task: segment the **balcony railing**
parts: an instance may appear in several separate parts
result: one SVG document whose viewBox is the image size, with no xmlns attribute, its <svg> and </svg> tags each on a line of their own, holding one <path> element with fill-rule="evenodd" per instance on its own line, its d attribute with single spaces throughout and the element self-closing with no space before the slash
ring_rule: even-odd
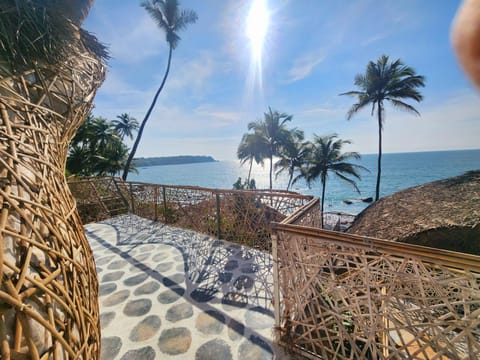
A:
<svg viewBox="0 0 480 360">
<path fill-rule="evenodd" d="M 73 180 L 68 183 L 76 201 L 83 222 L 99 221 L 111 216 L 129 212 L 142 217 L 189 229 L 270 252 L 271 244 L 272 223 L 281 221 L 311 201 L 313 197 L 290 192 L 257 190 L 251 191 L 211 189 L 202 187 L 162 185 L 138 182 L 124 182 L 115 178 L 90 178 L 81 180 Z"/>
<path fill-rule="evenodd" d="M 97 221 L 119 213 L 132 213 L 266 250 L 271 250 L 274 261 L 274 299 L 276 326 L 279 342 L 289 349 L 307 358 L 396 359 L 400 358 L 423 359 L 476 359 L 480 353 L 480 256 L 459 253 L 363 237 L 320 229 L 320 208 L 318 199 L 287 192 L 218 190 L 187 186 L 172 186 L 120 181 L 112 178 L 102 178 L 69 182 L 84 221 Z M 350 219 L 343 215 L 328 222 L 337 230 L 347 226 Z"/>
<path fill-rule="evenodd" d="M 356 236 L 318 229 L 318 220 L 312 214 L 312 208 L 304 207 L 275 227 L 275 234 L 273 238 L 275 315 L 279 341 L 289 349 L 308 358 L 341 359 L 478 359 L 480 352 L 480 256 L 459 253 L 394 242 Z"/>
</svg>

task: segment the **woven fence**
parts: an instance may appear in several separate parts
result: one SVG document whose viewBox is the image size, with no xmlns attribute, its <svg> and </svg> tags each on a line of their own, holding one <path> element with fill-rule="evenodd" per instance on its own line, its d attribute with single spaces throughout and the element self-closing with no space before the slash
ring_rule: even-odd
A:
<svg viewBox="0 0 480 360">
<path fill-rule="evenodd" d="M 91 178 L 82 180 L 72 180 L 68 183 L 77 201 L 78 207 L 84 221 L 97 221 L 118 214 L 119 209 L 125 213 L 131 213 L 145 218 L 170 224 L 263 250 L 271 251 L 272 222 L 280 222 L 311 201 L 312 197 L 289 192 L 277 191 L 252 191 L 212 189 L 192 186 L 181 186 L 161 185 L 137 182 L 124 182 L 115 178 Z M 111 204 L 116 204 L 111 208 Z"/>
<path fill-rule="evenodd" d="M 279 339 L 286 348 L 309 358 L 341 359 L 478 359 L 480 352 L 480 257 L 471 255 L 361 237 L 290 224 L 278 224 L 273 239 L 276 285 L 276 319 Z"/>
<path fill-rule="evenodd" d="M 0 78 L 0 236 L 2 248 L 0 252 L 0 359 L 95 359 L 99 357 L 100 342 L 98 308 L 98 286 L 93 257 L 64 174 L 65 164 L 69 142 L 89 111 L 96 90 L 104 80 L 105 68 L 99 58 L 83 48 L 71 44 L 72 56 L 56 67 L 37 63 L 35 69 L 20 69 L 11 75 Z"/>
</svg>

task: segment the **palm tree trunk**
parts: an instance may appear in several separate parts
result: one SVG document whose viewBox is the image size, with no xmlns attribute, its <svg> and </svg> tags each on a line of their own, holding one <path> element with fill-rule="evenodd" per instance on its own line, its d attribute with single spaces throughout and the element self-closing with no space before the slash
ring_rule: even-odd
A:
<svg viewBox="0 0 480 360">
<path fill-rule="evenodd" d="M 269 187 L 271 191 L 273 187 L 272 186 L 272 181 L 273 165 L 273 155 L 271 155 L 270 157 L 270 161 L 269 178 Z"/>
<path fill-rule="evenodd" d="M 247 180 L 247 184 L 250 184 L 250 180 L 252 167 L 253 163 L 253 158 L 251 158 L 250 161 L 248 176 Z"/>
<path fill-rule="evenodd" d="M 172 53 L 173 49 L 170 44 L 169 50 L 169 54 L 167 66 L 166 71 L 161 84 L 155 95 L 151 104 L 142 122 L 140 127 L 134 144 L 128 158 L 121 178 L 125 181 L 128 175 L 131 163 L 135 154 L 143 133 L 144 128 L 152 112 L 158 98 L 158 97 L 164 86 L 169 73 L 171 61 Z"/>
<path fill-rule="evenodd" d="M 378 131 L 379 141 L 378 154 L 377 171 L 376 190 L 375 201 L 379 200 L 380 194 L 380 187 L 381 169 L 382 147 L 382 132 L 383 128 L 382 123 L 382 117 L 381 113 L 382 109 L 382 105 L 379 101 L 377 110 L 378 120 Z"/>
<path fill-rule="evenodd" d="M 322 189 L 321 208 L 321 227 L 323 230 L 324 226 L 324 206 L 326 187 L 326 177 L 323 173 L 322 176 L 322 180 L 321 178 L 322 185 Z"/>
<path fill-rule="evenodd" d="M 286 191 L 287 190 L 288 192 L 291 185 L 293 177 L 293 171 L 290 171 L 289 181 L 288 182 Z"/>
</svg>

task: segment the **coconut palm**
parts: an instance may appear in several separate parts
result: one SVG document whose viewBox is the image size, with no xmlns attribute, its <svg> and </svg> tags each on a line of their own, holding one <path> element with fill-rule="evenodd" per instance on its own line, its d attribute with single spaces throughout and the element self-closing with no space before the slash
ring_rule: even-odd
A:
<svg viewBox="0 0 480 360">
<path fill-rule="evenodd" d="M 425 77 L 417 75 L 414 69 L 405 65 L 400 59 L 390 62 L 388 56 L 384 55 L 378 59 L 376 63 L 370 61 L 367 66 L 365 74 L 359 74 L 355 77 L 354 84 L 360 89 L 340 94 L 357 97 L 357 103 L 353 104 L 347 114 L 347 119 L 351 119 L 354 115 L 366 106 L 371 105 L 371 115 L 373 116 L 376 109 L 378 126 L 378 167 L 376 187 L 375 201 L 379 199 L 380 191 L 381 166 L 382 150 L 382 134 L 385 117 L 384 101 L 388 101 L 395 107 L 419 115 L 421 115 L 415 108 L 404 101 L 406 99 L 411 99 L 419 102 L 424 98 L 416 88 L 424 87 Z"/>
<path fill-rule="evenodd" d="M 179 0 L 149 0 L 142 2 L 141 6 L 144 7 L 157 24 L 159 28 L 165 32 L 166 36 L 166 40 L 169 46 L 169 52 L 166 70 L 160 86 L 155 94 L 152 102 L 140 126 L 139 130 L 122 175 L 122 179 L 126 180 L 129 170 L 129 168 L 135 154 L 143 133 L 146 124 L 156 103 L 158 97 L 164 86 L 169 73 L 171 63 L 172 53 L 181 39 L 178 34 L 179 31 L 185 29 L 190 23 L 195 23 L 198 17 L 196 13 L 192 10 L 180 10 L 179 4 Z"/>
<path fill-rule="evenodd" d="M 122 114 L 117 116 L 117 120 L 113 120 L 112 123 L 122 141 L 126 136 L 133 140 L 133 132 L 137 130 L 139 126 L 138 121 L 133 117 L 126 113 L 122 113 Z"/>
<path fill-rule="evenodd" d="M 120 139 L 117 134 L 111 122 L 105 118 L 101 117 L 95 117 L 91 125 L 92 127 L 92 137 L 90 141 L 91 146 L 93 151 L 96 149 L 102 151 L 107 147 L 109 143 L 116 141 Z"/>
<path fill-rule="evenodd" d="M 286 190 L 288 191 L 295 181 L 293 177 L 296 170 L 300 171 L 306 160 L 310 150 L 310 142 L 304 142 L 304 136 L 303 132 L 297 130 L 296 136 L 292 136 L 284 146 L 282 146 L 279 156 L 279 160 L 275 163 L 274 168 L 276 171 L 275 176 L 277 177 L 286 170 L 289 176 L 289 179 Z"/>
<path fill-rule="evenodd" d="M 306 164 L 302 170 L 300 177 L 304 178 L 309 186 L 320 177 L 322 186 L 321 207 L 321 226 L 323 229 L 323 221 L 324 205 L 326 189 L 326 184 L 329 173 L 332 173 L 344 181 L 352 185 L 357 192 L 360 192 L 355 181 L 347 176 L 352 176 L 360 180 L 359 170 L 362 169 L 366 170 L 363 166 L 351 163 L 346 161 L 353 159 L 359 159 L 360 155 L 356 152 L 348 152 L 342 153 L 342 147 L 352 141 L 339 139 L 337 135 L 333 134 L 334 135 L 322 136 L 315 135 L 311 145 L 311 151 Z"/>
<path fill-rule="evenodd" d="M 243 166 L 248 160 L 249 164 L 249 170 L 247 179 L 247 183 L 250 183 L 251 173 L 252 169 L 253 161 L 263 166 L 264 155 L 266 152 L 267 144 L 263 141 L 263 137 L 258 136 L 255 134 L 248 133 L 244 134 L 240 143 L 237 150 L 237 156 Z"/>
<path fill-rule="evenodd" d="M 273 160 L 273 156 L 279 156 L 280 148 L 289 141 L 288 140 L 292 135 L 286 125 L 286 123 L 292 120 L 292 116 L 285 113 L 280 113 L 277 111 L 273 111 L 269 106 L 269 111 L 264 114 L 264 119 L 255 121 L 248 124 L 248 129 L 253 131 L 255 136 L 259 137 L 260 141 L 265 144 L 265 152 L 261 154 L 262 159 L 269 159 L 269 189 L 272 190 Z"/>
</svg>

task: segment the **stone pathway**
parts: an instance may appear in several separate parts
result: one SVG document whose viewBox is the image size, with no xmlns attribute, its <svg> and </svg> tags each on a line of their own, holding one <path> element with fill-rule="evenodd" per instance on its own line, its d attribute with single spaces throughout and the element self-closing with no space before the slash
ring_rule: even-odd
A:
<svg viewBox="0 0 480 360">
<path fill-rule="evenodd" d="M 132 215 L 118 217 L 99 223 L 87 224 L 85 229 L 95 256 L 100 285 L 99 289 L 100 317 L 102 332 L 102 346 L 101 359 L 196 359 L 200 360 L 229 359 L 263 359 L 286 358 L 272 343 L 274 318 L 272 302 L 272 259 L 270 255 L 231 243 L 193 232 L 168 226 Z"/>
</svg>

